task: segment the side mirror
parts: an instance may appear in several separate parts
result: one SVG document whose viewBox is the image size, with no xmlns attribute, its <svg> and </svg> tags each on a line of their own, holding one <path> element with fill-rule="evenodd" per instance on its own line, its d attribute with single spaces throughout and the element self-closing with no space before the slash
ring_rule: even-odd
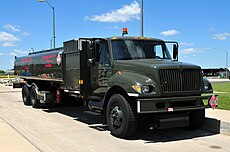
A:
<svg viewBox="0 0 230 152">
<path fill-rule="evenodd" d="M 178 45 L 174 44 L 173 45 L 173 58 L 174 60 L 178 60 Z"/>
</svg>

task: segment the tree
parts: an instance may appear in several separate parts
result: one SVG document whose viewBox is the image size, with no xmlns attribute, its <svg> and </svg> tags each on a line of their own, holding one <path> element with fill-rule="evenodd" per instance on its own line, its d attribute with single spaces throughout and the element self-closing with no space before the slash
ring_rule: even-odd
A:
<svg viewBox="0 0 230 152">
<path fill-rule="evenodd" d="M 4 74 L 6 72 L 4 70 L 0 70 L 0 74 Z"/>
</svg>

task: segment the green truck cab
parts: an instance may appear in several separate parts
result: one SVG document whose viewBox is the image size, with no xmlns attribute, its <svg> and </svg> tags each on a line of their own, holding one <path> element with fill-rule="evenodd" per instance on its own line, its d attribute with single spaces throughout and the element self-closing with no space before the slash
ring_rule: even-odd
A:
<svg viewBox="0 0 230 152">
<path fill-rule="evenodd" d="M 156 39 L 140 37 L 113 37 L 109 38 L 81 38 L 65 42 L 64 47 L 57 50 L 49 50 L 36 53 L 15 60 L 15 71 L 18 76 L 25 69 L 30 72 L 30 76 L 20 76 L 26 81 L 23 85 L 22 94 L 23 102 L 27 105 L 32 104 L 36 109 L 40 103 L 54 102 L 57 103 L 64 100 L 66 96 L 72 96 L 84 102 L 92 111 L 103 114 L 109 129 L 114 136 L 124 138 L 133 135 L 139 125 L 161 127 L 161 120 L 180 117 L 188 117 L 188 124 L 189 128 L 195 129 L 201 126 L 205 117 L 205 108 L 210 106 L 204 104 L 204 100 L 210 99 L 213 95 L 204 95 L 204 93 L 211 93 L 213 92 L 211 83 L 203 77 L 202 71 L 199 66 L 178 61 L 178 43 Z"/>
<path fill-rule="evenodd" d="M 186 114 L 189 115 L 189 127 L 194 129 L 200 127 L 205 117 L 205 106 L 202 100 L 211 98 L 208 96 L 203 96 L 202 93 L 212 93 L 212 87 L 208 80 L 203 78 L 201 69 L 199 66 L 178 61 L 178 43 L 174 42 L 166 42 L 160 39 L 156 39 L 137 37 L 113 37 L 105 39 L 82 39 L 78 41 L 82 47 L 82 52 L 86 51 L 86 60 L 89 74 L 82 74 L 88 76 L 89 85 L 82 90 L 88 90 L 84 94 L 88 94 L 88 104 L 90 109 L 96 112 L 100 112 L 104 114 L 109 128 L 112 134 L 119 137 L 126 137 L 132 135 L 141 119 L 150 116 L 149 120 L 157 121 L 152 118 L 158 119 L 162 115 L 169 115 L 169 117 Z M 170 44 L 173 56 L 172 58 L 166 44 Z M 89 89 L 92 92 L 89 94 Z"/>
</svg>

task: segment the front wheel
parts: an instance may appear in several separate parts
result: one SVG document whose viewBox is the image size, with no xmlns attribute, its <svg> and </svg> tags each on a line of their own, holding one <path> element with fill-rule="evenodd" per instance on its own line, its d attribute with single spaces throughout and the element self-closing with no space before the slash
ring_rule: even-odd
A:
<svg viewBox="0 0 230 152">
<path fill-rule="evenodd" d="M 189 128 L 192 129 L 196 129 L 200 127 L 201 127 L 202 123 L 204 122 L 205 116 L 205 109 L 201 109 L 199 110 L 195 110 L 190 112 L 189 115 Z"/>
<path fill-rule="evenodd" d="M 131 136 L 136 130 L 137 126 L 137 122 L 136 117 L 130 105 L 127 101 L 123 96 L 119 94 L 116 94 L 112 96 L 109 101 L 106 110 L 106 117 L 109 129 L 110 129 L 112 135 L 116 136 L 117 137 L 123 138 Z"/>
</svg>

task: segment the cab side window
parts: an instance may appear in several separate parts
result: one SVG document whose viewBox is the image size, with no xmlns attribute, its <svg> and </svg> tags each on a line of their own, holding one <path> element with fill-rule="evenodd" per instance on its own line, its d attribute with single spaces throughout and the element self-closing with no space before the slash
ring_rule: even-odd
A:
<svg viewBox="0 0 230 152">
<path fill-rule="evenodd" d="M 109 52 L 107 43 L 100 43 L 97 45 L 99 50 L 98 51 L 97 57 L 96 58 L 96 62 L 97 62 L 103 66 L 103 67 L 107 67 L 110 66 L 109 56 Z"/>
<path fill-rule="evenodd" d="M 157 45 L 154 47 L 155 53 L 156 58 L 164 58 L 163 50 L 162 45 Z"/>
</svg>

